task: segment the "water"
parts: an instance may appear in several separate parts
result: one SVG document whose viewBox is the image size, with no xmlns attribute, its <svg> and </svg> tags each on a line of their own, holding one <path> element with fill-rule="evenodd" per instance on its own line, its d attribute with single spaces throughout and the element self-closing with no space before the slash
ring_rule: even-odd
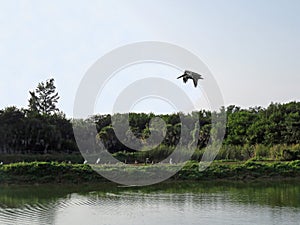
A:
<svg viewBox="0 0 300 225">
<path fill-rule="evenodd" d="M 44 185 L 40 186 L 9 186 L 0 188 L 0 224 L 54 224 L 103 225 L 155 225 L 160 224 L 164 225 L 225 224 L 300 224 L 300 181 L 277 181 L 268 183 L 197 183 L 173 183 L 144 187 L 137 187 L 127 188 L 109 184 L 89 186 Z"/>
</svg>

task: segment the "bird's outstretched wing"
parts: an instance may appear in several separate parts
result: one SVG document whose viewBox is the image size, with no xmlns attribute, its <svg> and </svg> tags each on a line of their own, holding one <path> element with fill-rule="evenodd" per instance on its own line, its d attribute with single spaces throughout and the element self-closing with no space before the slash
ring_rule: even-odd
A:
<svg viewBox="0 0 300 225">
<path fill-rule="evenodd" d="M 178 79 L 183 77 L 187 74 L 184 74 L 178 77 L 176 78 Z"/>
<path fill-rule="evenodd" d="M 194 86 L 197 87 L 198 79 L 197 78 L 193 78 Z"/>
</svg>

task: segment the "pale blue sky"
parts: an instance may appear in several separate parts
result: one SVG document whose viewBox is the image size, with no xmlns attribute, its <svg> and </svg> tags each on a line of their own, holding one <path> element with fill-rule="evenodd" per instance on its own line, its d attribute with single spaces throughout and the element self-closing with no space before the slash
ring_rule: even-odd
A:
<svg viewBox="0 0 300 225">
<path fill-rule="evenodd" d="M 287 102 L 293 100 L 300 100 L 300 62 L 300 1 L 295 0 L 281 1 L 265 0 L 245 1 L 181 1 L 177 0 L 153 1 L 115 1 L 111 0 L 101 1 L 10 1 L 1 0 L 0 5 L 0 74 L 1 78 L 0 89 L 0 108 L 13 105 L 20 107 L 27 107 L 28 91 L 36 87 L 37 83 L 51 77 L 55 78 L 58 91 L 61 97 L 59 106 L 68 116 L 72 116 L 73 104 L 76 91 L 81 79 L 89 67 L 99 58 L 114 48 L 127 44 L 140 41 L 163 41 L 181 46 L 196 54 L 208 66 L 218 83 L 223 94 L 225 105 L 234 104 L 244 107 L 248 107 L 257 105 L 266 106 L 271 102 Z"/>
</svg>

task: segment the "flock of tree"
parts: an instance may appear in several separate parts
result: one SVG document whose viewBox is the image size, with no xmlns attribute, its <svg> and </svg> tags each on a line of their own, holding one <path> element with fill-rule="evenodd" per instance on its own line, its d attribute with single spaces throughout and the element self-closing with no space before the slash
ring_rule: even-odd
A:
<svg viewBox="0 0 300 225">
<path fill-rule="evenodd" d="M 50 79 L 45 82 L 41 82 L 34 91 L 29 91 L 30 95 L 28 108 L 24 109 L 19 109 L 13 106 L 0 110 L 0 153 L 11 154 L 19 153 L 24 154 L 69 153 L 78 153 L 78 148 L 75 141 L 72 127 L 72 123 L 85 125 L 78 120 L 67 119 L 63 113 L 56 107 L 59 97 L 54 84 L 54 79 Z M 225 137 L 223 143 L 224 149 L 229 149 L 246 146 L 249 148 L 252 146 L 265 146 L 269 148 L 273 148 L 278 145 L 285 146 L 298 146 L 300 143 L 300 102 L 292 102 L 284 104 L 272 103 L 266 108 L 259 107 L 244 109 L 233 105 L 223 109 L 226 111 L 227 120 Z M 205 148 L 208 143 L 212 126 L 211 123 L 213 112 L 205 110 L 201 110 L 184 116 L 188 119 L 191 117 L 198 117 L 200 122 L 192 125 L 196 127 L 182 127 L 180 113 L 167 115 L 160 115 L 140 113 L 129 113 L 130 132 L 123 131 L 128 141 L 132 138 L 138 138 L 142 143 L 146 143 L 150 134 L 154 134 L 161 135 L 162 131 L 160 128 L 152 128 L 148 125 L 151 119 L 158 116 L 164 120 L 166 124 L 165 137 L 159 147 L 160 151 L 166 151 L 179 143 L 181 135 L 186 135 L 181 131 L 201 129 L 195 140 L 199 150 Z M 95 139 L 102 142 L 108 151 L 112 153 L 131 153 L 135 151 L 124 144 L 116 137 L 111 120 L 112 115 L 93 115 L 88 120 L 96 124 L 97 132 Z M 297 153 L 294 158 L 298 157 Z"/>
</svg>

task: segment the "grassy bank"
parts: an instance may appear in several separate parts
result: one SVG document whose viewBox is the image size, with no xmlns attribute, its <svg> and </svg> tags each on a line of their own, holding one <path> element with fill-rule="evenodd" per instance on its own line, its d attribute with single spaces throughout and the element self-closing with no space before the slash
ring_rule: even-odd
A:
<svg viewBox="0 0 300 225">
<path fill-rule="evenodd" d="M 71 164 L 55 162 L 22 162 L 18 163 L 5 164 L 0 166 L 0 183 L 16 184 L 21 183 L 74 183 L 97 182 L 102 182 L 106 180 L 100 176 L 92 170 L 90 166 L 81 164 Z"/>
<path fill-rule="evenodd" d="M 293 178 L 300 177 L 300 160 L 293 161 L 287 162 L 281 162 L 271 161 L 269 162 L 255 161 L 250 160 L 245 162 L 215 162 L 204 171 L 200 172 L 198 163 L 192 162 L 188 162 L 172 179 L 189 180 L 204 180 L 219 179 L 242 180 L 262 179 L 269 178 Z"/>
<path fill-rule="evenodd" d="M 214 162 L 205 171 L 199 171 L 199 166 L 198 162 L 192 161 L 188 162 L 182 169 L 171 178 L 171 180 L 193 180 L 197 181 L 206 180 L 218 180 L 222 179 L 231 180 L 243 180 L 283 178 L 295 178 L 300 177 L 300 160 L 285 162 L 261 162 L 257 161 L 237 162 Z M 107 180 L 94 171 L 89 165 L 60 163 L 56 162 L 31 162 L 29 163 L 24 162 L 20 163 L 16 163 L 0 165 L 0 184 L 40 183 L 92 183 L 105 182 Z M 151 166 L 147 165 L 139 165 L 141 166 L 130 167 L 126 167 L 126 170 L 137 169 L 151 173 Z M 99 165 L 98 168 L 105 170 L 111 170 L 113 166 L 111 165 Z M 168 165 L 158 165 L 167 170 L 172 170 L 172 166 Z"/>
<path fill-rule="evenodd" d="M 6 164 L 21 162 L 32 162 L 36 161 L 43 162 L 61 162 L 59 163 L 66 162 L 70 162 L 77 164 L 83 163 L 84 159 L 80 153 L 68 154 L 60 153 L 53 153 L 51 154 L 0 154 L 0 161 Z"/>
</svg>

